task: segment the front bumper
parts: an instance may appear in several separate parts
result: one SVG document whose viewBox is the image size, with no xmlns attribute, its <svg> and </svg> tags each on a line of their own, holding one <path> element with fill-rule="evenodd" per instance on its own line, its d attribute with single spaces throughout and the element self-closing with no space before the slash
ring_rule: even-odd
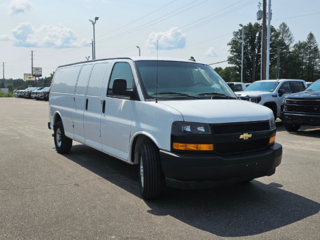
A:
<svg viewBox="0 0 320 240">
<path fill-rule="evenodd" d="M 300 125 L 304 125 L 319 126 L 320 124 L 320 115 L 313 115 L 299 114 L 283 113 L 283 121 L 286 123 Z"/>
<path fill-rule="evenodd" d="M 166 179 L 167 186 L 183 189 L 189 189 L 208 188 L 227 183 L 243 181 L 264 176 L 269 176 L 275 173 L 275 168 L 280 165 L 282 158 L 282 146 L 276 142 L 274 145 L 264 150 L 256 152 L 226 156 L 222 156 L 211 153 L 202 154 L 196 153 L 174 153 L 160 150 L 160 154 L 162 169 Z"/>
</svg>

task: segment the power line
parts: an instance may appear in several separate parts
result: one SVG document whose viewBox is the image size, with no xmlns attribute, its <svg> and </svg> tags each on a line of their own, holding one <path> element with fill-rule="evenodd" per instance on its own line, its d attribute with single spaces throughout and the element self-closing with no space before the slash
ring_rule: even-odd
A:
<svg viewBox="0 0 320 240">
<path fill-rule="evenodd" d="M 224 60 L 226 61 L 214 62 L 216 63 L 206 64 L 209 65 L 213 65 L 221 63 L 228 62 L 228 60 Z"/>
<path fill-rule="evenodd" d="M 188 4 L 167 14 L 166 14 L 161 17 L 154 19 L 154 20 L 147 23 L 139 26 L 130 30 L 126 31 L 110 37 L 100 40 L 99 43 L 114 39 L 140 30 L 153 25 L 175 16 L 195 7 L 209 0 L 204 0 L 204 1 L 197 4 L 181 11 L 177 13 L 172 15 L 172 13 L 176 12 L 192 4 L 199 0 L 195 0 Z M 165 18 L 163 17 L 170 15 L 171 15 L 169 17 Z M 165 19 L 162 19 L 163 18 Z"/>
<path fill-rule="evenodd" d="M 96 38 L 98 38 L 107 34 L 109 34 L 125 27 L 144 18 L 162 9 L 176 1 L 178 0 L 175 0 L 171 2 L 151 12 L 137 19 L 122 26 L 107 33 L 101 35 Z"/>
<path fill-rule="evenodd" d="M 308 16 L 320 14 L 320 12 L 315 12 L 317 13 L 312 13 L 308 14 L 295 16 L 291 17 L 284 18 L 273 20 L 276 21 L 288 19 L 296 18 Z"/>
</svg>

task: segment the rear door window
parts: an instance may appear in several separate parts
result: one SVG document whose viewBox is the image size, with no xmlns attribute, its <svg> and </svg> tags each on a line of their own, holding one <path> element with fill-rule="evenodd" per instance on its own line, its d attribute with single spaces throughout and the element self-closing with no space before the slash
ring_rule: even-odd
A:
<svg viewBox="0 0 320 240">
<path fill-rule="evenodd" d="M 305 87 L 303 83 L 301 82 L 296 81 L 292 81 L 290 82 L 292 90 L 293 93 L 300 92 L 305 90 Z"/>
</svg>

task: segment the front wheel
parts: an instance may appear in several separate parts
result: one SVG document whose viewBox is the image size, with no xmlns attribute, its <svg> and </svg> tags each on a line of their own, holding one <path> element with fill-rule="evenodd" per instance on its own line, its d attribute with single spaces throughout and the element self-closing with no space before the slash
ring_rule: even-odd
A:
<svg viewBox="0 0 320 240">
<path fill-rule="evenodd" d="M 163 178 L 161 168 L 160 160 L 159 151 L 156 146 L 152 143 L 145 143 L 140 146 L 139 153 L 139 169 L 140 177 L 139 175 L 140 190 L 141 196 L 146 200 L 156 199 L 159 198 L 162 192 L 164 181 L 163 183 Z"/>
<path fill-rule="evenodd" d="M 60 121 L 56 123 L 54 129 L 54 141 L 56 149 L 58 153 L 63 154 L 69 153 L 72 147 L 72 139 L 69 138 L 65 136 L 64 128 L 62 122 Z"/>
<path fill-rule="evenodd" d="M 285 129 L 289 132 L 296 132 L 300 129 L 301 125 L 294 124 L 284 123 Z"/>
</svg>

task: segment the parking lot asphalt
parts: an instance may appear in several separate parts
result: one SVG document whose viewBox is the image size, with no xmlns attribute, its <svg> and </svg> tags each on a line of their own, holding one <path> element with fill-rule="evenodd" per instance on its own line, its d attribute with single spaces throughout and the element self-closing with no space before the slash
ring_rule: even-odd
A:
<svg viewBox="0 0 320 240">
<path fill-rule="evenodd" d="M 277 141 L 283 145 L 284 152 L 282 163 L 273 176 L 260 178 L 245 184 L 241 183 L 204 190 L 187 191 L 174 189 L 169 189 L 164 197 L 156 201 L 145 201 L 140 198 L 138 186 L 138 168 L 111 157 L 76 142 L 68 155 L 60 155 L 55 150 L 51 131 L 47 128 L 48 116 L 48 102 L 26 99 L 0 98 L 0 239 L 320 239 L 320 213 L 320 128 L 303 127 L 298 133 L 287 133 L 281 122 L 277 123 Z"/>
</svg>

